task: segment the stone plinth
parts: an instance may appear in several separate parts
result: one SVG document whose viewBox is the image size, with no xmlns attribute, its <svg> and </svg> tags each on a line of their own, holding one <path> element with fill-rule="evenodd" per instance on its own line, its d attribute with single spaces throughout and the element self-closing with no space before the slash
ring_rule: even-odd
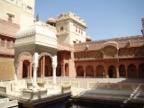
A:
<svg viewBox="0 0 144 108">
<path fill-rule="evenodd" d="M 7 98 L 3 98 L 1 99 L 0 100 L 0 108 L 10 108 L 8 107 L 12 108 L 13 107 L 18 108 L 18 104 L 17 100 L 9 101 L 9 99 Z"/>
<path fill-rule="evenodd" d="M 36 99 L 42 98 L 47 96 L 47 90 L 46 89 L 42 89 L 38 90 L 40 89 L 35 90 L 29 89 L 23 89 L 22 92 L 22 98 L 27 99 L 35 100 Z"/>
<path fill-rule="evenodd" d="M 1 84 L 0 89 L 0 93 L 2 93 L 6 94 L 7 92 L 7 87 L 6 86 L 2 86 Z"/>
<path fill-rule="evenodd" d="M 61 91 L 63 92 L 61 93 L 66 93 L 71 92 L 71 86 L 62 86 Z"/>
</svg>

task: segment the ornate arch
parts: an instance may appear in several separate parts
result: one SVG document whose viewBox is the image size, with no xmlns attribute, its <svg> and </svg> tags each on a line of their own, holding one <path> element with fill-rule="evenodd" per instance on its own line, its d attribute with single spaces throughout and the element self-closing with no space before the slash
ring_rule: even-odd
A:
<svg viewBox="0 0 144 108">
<path fill-rule="evenodd" d="M 105 70 L 103 65 L 98 65 L 96 68 L 96 77 L 104 77 L 105 75 Z"/>
<path fill-rule="evenodd" d="M 76 69 L 77 76 L 84 76 L 84 70 L 82 66 L 80 64 Z"/>
<path fill-rule="evenodd" d="M 136 65 L 134 64 L 129 64 L 128 67 L 128 77 L 135 78 L 133 77 L 137 77 L 137 73 L 136 70 L 137 72 Z"/>
<path fill-rule="evenodd" d="M 114 65 L 110 65 L 108 69 L 109 78 L 116 78 L 116 69 Z"/>
<path fill-rule="evenodd" d="M 126 77 L 126 71 L 124 63 L 123 65 L 122 63 L 119 67 L 119 76 L 122 77 Z"/>
<path fill-rule="evenodd" d="M 30 52 L 24 52 L 20 53 L 18 57 L 18 62 L 23 55 L 29 56 L 32 56 Z"/>
<path fill-rule="evenodd" d="M 105 42 L 102 48 L 103 50 L 104 47 L 111 46 L 115 47 L 116 49 L 120 49 L 118 47 L 118 43 L 115 41 L 107 41 L 109 42 Z"/>
<path fill-rule="evenodd" d="M 144 63 L 143 63 L 139 65 L 139 77 L 140 77 L 144 78 Z"/>
<path fill-rule="evenodd" d="M 51 59 L 52 61 L 52 55 L 46 52 L 44 52 L 40 54 L 38 59 L 39 59 L 43 56 L 49 56 Z"/>
<path fill-rule="evenodd" d="M 94 67 L 92 65 L 88 65 L 86 68 L 86 76 L 94 76 Z"/>
</svg>

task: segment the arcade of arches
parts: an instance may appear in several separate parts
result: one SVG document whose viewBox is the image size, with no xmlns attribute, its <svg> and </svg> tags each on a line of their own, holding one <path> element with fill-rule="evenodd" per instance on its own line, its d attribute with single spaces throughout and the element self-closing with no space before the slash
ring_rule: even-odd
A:
<svg viewBox="0 0 144 108">
<path fill-rule="evenodd" d="M 19 58 L 19 62 L 18 73 L 17 72 L 18 76 L 19 79 L 24 78 L 31 78 L 33 75 L 33 71 L 32 60 L 32 56 L 30 55 L 23 55 Z M 37 74 L 38 77 L 48 77 L 53 75 L 52 61 L 50 57 L 46 55 L 39 58 L 39 64 Z M 69 76 L 69 64 L 67 63 L 63 63 L 61 66 L 60 62 L 57 66 L 56 73 L 57 76 Z"/>
<path fill-rule="evenodd" d="M 116 78 L 120 77 L 125 78 L 137 78 L 135 77 L 143 78 L 144 76 L 144 63 L 139 63 L 138 65 L 133 63 L 126 64 L 114 65 L 107 65 L 107 66 L 103 64 L 95 65 L 95 67 L 93 62 L 93 64 L 85 65 L 82 63 L 80 66 L 77 62 L 76 65 L 76 77 L 89 77 L 104 78 L 102 77 Z M 42 56 L 39 60 L 39 65 L 37 75 L 39 77 L 47 77 L 52 76 L 52 72 L 53 70 L 52 65 L 52 61 L 50 57 L 48 56 Z M 24 55 L 20 58 L 21 70 L 22 68 L 21 72 L 19 69 L 18 78 L 31 78 L 33 75 L 32 70 L 33 72 L 32 64 L 32 60 L 31 56 L 28 56 Z M 61 63 L 63 64 L 58 63 L 56 71 L 56 75 L 59 76 L 69 76 L 69 64 L 67 63 Z"/>
<path fill-rule="evenodd" d="M 107 67 L 104 65 L 99 65 L 95 66 L 91 65 L 86 66 L 80 65 L 76 66 L 76 73 L 77 77 L 90 77 L 88 76 L 93 77 L 101 78 L 103 77 L 116 78 L 120 77 L 125 78 L 137 78 L 135 77 L 143 78 L 144 76 L 144 63 L 142 63 L 138 65 L 131 63 L 133 64 L 128 64 L 127 66 L 124 64 L 120 64 L 119 66 L 111 65 L 107 66 Z"/>
<path fill-rule="evenodd" d="M 89 62 L 85 61 L 75 60 L 75 70 L 74 72 L 76 77 L 88 77 L 105 78 L 144 78 L 144 63 L 142 58 L 142 60 L 138 59 L 133 60 L 127 59 L 119 59 L 119 61 L 116 60 L 118 59 L 108 60 L 105 59 L 101 60 L 96 60 L 90 61 L 89 59 Z M 70 65 L 70 53 L 68 52 L 63 52 L 65 51 L 57 53 L 58 59 L 57 58 L 58 63 L 56 69 L 56 76 L 60 77 L 63 76 L 71 76 L 72 70 L 71 72 Z M 19 79 L 24 78 L 31 78 L 33 75 L 33 70 L 32 59 L 31 55 L 22 55 L 19 59 L 18 77 Z M 37 76 L 40 77 L 48 77 L 53 75 L 52 61 L 51 57 L 47 55 L 44 55 L 39 58 L 39 64 L 37 72 Z M 115 49 L 114 52 L 116 52 Z"/>
</svg>

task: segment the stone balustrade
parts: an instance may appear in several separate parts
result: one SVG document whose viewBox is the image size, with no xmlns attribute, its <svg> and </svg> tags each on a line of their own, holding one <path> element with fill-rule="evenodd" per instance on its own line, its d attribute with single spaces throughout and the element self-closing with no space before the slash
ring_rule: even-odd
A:
<svg viewBox="0 0 144 108">
<path fill-rule="evenodd" d="M 7 92 L 7 87 L 6 86 L 2 86 L 1 84 L 0 89 L 0 93 L 2 93 L 6 94 Z"/>
<path fill-rule="evenodd" d="M 71 86 L 62 86 L 61 91 L 62 93 L 66 93 L 71 92 Z"/>
<path fill-rule="evenodd" d="M 0 108 L 18 108 L 18 101 L 17 100 L 9 101 L 9 98 L 4 98 L 0 99 Z"/>
<path fill-rule="evenodd" d="M 22 97 L 22 98 L 27 99 L 35 100 L 36 99 L 43 98 L 47 96 L 47 89 L 36 89 L 38 90 L 30 89 L 24 89 L 21 91 L 22 95 L 21 93 Z"/>
</svg>

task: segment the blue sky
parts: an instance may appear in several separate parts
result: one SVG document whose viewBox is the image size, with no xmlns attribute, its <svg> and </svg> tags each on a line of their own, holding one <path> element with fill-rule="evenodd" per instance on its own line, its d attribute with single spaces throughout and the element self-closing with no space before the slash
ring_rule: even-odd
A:
<svg viewBox="0 0 144 108">
<path fill-rule="evenodd" d="M 54 18 L 61 13 L 72 12 L 79 16 L 86 21 L 87 27 L 87 35 L 89 35 L 92 39 L 93 40 L 98 40 L 114 38 L 121 37 L 132 36 L 137 35 L 141 35 L 142 24 L 141 23 L 141 18 L 144 18 L 144 0 L 35 0 L 35 17 L 38 13 L 41 21 L 45 22 L 49 17 L 53 17 Z"/>
</svg>

